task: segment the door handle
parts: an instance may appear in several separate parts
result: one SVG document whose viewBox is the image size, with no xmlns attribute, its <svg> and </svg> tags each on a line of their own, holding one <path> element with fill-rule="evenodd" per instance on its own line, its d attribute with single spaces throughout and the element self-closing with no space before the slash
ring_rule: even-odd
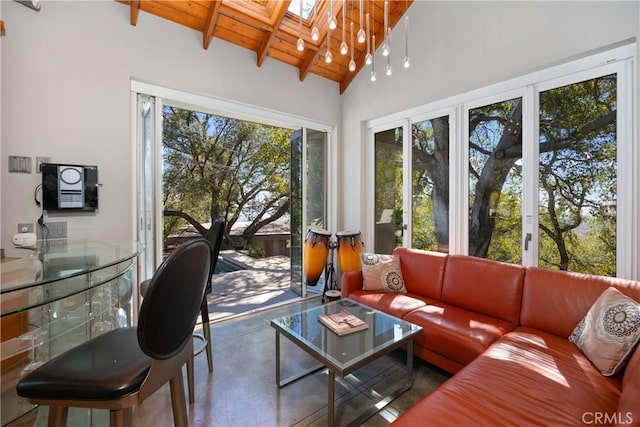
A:
<svg viewBox="0 0 640 427">
<path fill-rule="evenodd" d="M 526 233 L 524 243 L 524 249 L 525 251 L 528 250 L 529 242 L 533 241 L 532 240 L 532 234 L 530 233 Z"/>
</svg>

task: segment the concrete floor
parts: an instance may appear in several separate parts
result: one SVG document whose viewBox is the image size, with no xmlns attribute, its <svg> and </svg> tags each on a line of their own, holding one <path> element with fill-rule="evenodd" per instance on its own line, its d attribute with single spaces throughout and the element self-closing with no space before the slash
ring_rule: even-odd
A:
<svg viewBox="0 0 640 427">
<path fill-rule="evenodd" d="M 212 324 L 214 372 L 209 374 L 204 351 L 195 358 L 195 403 L 188 406 L 189 425 L 193 427 L 278 427 L 327 426 L 327 372 L 321 370 L 283 388 L 278 388 L 275 382 L 275 332 L 269 323 L 271 319 L 282 316 L 289 309 L 286 305 L 232 320 Z M 336 392 L 336 425 L 346 425 L 379 400 L 400 386 L 406 375 L 406 351 L 397 350 L 343 378 L 337 377 Z M 423 397 L 447 379 L 449 375 L 416 358 L 414 362 L 414 386 L 361 425 L 369 427 L 386 426 Z M 134 427 L 172 427 L 173 423 L 169 388 L 166 384 L 156 393 L 134 409 L 133 422 Z M 317 363 L 285 338 L 281 340 L 282 374 L 285 378 Z M 108 415 L 107 411 L 93 411 L 91 423 L 86 410 L 70 409 L 69 427 L 108 426 Z M 46 409 L 41 407 L 36 413 L 11 426 L 46 426 Z M 308 304 L 320 304 L 319 298 L 314 298 Z M 186 372 L 183 368 L 186 398 Z"/>
<path fill-rule="evenodd" d="M 290 309 L 287 302 L 301 300 L 289 288 L 288 262 L 276 260 L 262 260 L 242 271 L 213 275 L 213 293 L 208 297 L 213 340 L 214 372 L 209 374 L 204 351 L 195 358 L 195 403 L 188 406 L 189 425 L 193 427 L 236 427 L 327 426 L 327 371 L 319 371 L 285 387 L 279 389 L 275 382 L 275 331 L 270 325 L 270 320 L 283 315 Z M 406 352 L 398 350 L 336 382 L 336 419 L 338 425 L 346 425 L 367 409 L 401 385 L 406 375 Z M 420 399 L 447 379 L 449 375 L 416 358 L 414 362 L 414 386 L 362 425 L 371 427 L 386 426 Z M 133 426 L 138 427 L 173 427 L 169 388 L 166 384 L 162 389 L 134 409 Z M 281 342 L 282 377 L 285 378 L 318 363 L 284 337 Z M 108 426 L 108 413 L 104 411 L 93 411 L 90 416 L 86 410 L 70 409 L 68 427 Z M 42 408 L 9 426 L 46 426 L 46 408 Z M 309 305 L 321 304 L 320 297 L 307 299 Z M 186 394 L 186 369 L 184 374 Z"/>
<path fill-rule="evenodd" d="M 275 381 L 275 332 L 269 324 L 271 319 L 282 315 L 289 309 L 285 306 L 231 321 L 214 324 L 212 328 L 214 360 L 214 374 L 208 374 L 204 352 L 196 358 L 196 374 L 195 403 L 188 407 L 190 426 L 264 426 L 327 426 L 327 372 L 320 371 L 282 388 L 277 387 Z M 406 352 L 398 350 L 338 381 L 336 388 L 338 425 L 345 425 L 376 402 L 376 397 L 385 396 L 399 386 L 405 377 Z M 417 359 L 414 363 L 414 386 L 362 425 L 371 427 L 387 425 L 408 408 L 447 379 L 449 375 Z M 168 385 L 134 411 L 134 426 L 139 427 L 173 426 Z M 283 377 L 287 376 L 307 367 L 314 366 L 316 362 L 284 338 L 281 345 Z M 317 298 L 310 304 L 319 304 Z"/>
</svg>

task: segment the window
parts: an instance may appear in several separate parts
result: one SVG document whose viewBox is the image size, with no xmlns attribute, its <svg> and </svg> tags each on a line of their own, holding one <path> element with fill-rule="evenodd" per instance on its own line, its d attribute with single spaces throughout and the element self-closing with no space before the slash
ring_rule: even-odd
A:
<svg viewBox="0 0 640 427">
<path fill-rule="evenodd" d="M 638 274 L 638 246 L 629 230 L 638 230 L 640 215 L 633 207 L 637 206 L 639 151 L 632 146 L 633 117 L 631 110 L 634 45 L 628 45 L 415 109 L 403 114 L 393 114 L 394 120 L 378 119 L 370 121 L 368 128 L 368 162 L 376 166 L 368 168 L 369 179 L 375 179 L 375 189 L 367 195 L 372 224 L 367 224 L 368 237 L 374 235 L 377 249 L 382 208 L 393 210 L 395 245 L 463 254 L 555 269 L 633 278 Z M 382 136 L 395 130 L 394 151 L 380 156 Z M 383 193 L 386 197 L 384 207 L 380 203 Z M 437 114 L 444 109 L 450 114 Z"/>
</svg>

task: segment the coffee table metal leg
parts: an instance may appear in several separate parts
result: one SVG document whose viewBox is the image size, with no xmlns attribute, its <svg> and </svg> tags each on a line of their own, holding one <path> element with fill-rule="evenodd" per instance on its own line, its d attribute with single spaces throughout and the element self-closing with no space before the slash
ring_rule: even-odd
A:
<svg viewBox="0 0 640 427">
<path fill-rule="evenodd" d="M 400 387 L 384 398 L 378 401 L 374 406 L 370 408 L 348 424 L 348 427 L 355 427 L 360 425 L 369 418 L 378 413 L 391 402 L 411 388 L 413 384 L 413 343 L 411 340 L 407 342 L 406 350 L 407 356 L 406 368 L 407 376 L 405 382 Z"/>
<path fill-rule="evenodd" d="M 335 419 L 335 374 L 330 368 L 328 371 L 328 426 L 333 427 Z"/>
<path fill-rule="evenodd" d="M 318 371 L 326 367 L 323 365 L 319 365 L 294 375 L 283 380 L 281 380 L 280 341 L 280 337 L 281 335 L 276 329 L 275 334 L 275 349 L 276 353 L 275 362 L 276 364 L 275 369 L 276 383 L 280 388 L 292 383 L 308 375 Z"/>
<path fill-rule="evenodd" d="M 407 357 L 407 378 L 406 385 L 407 389 L 412 387 L 413 383 L 413 340 L 409 340 L 406 347 Z"/>
</svg>

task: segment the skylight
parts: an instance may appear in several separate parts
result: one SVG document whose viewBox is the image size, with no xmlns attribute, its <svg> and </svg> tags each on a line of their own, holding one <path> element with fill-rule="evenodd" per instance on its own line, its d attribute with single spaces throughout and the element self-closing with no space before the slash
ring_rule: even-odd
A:
<svg viewBox="0 0 640 427">
<path fill-rule="evenodd" d="M 308 20 L 311 14 L 316 3 L 316 0 L 292 0 L 288 8 L 288 12 L 300 17 L 300 2 L 302 1 L 303 10 L 302 11 L 302 19 Z"/>
</svg>

